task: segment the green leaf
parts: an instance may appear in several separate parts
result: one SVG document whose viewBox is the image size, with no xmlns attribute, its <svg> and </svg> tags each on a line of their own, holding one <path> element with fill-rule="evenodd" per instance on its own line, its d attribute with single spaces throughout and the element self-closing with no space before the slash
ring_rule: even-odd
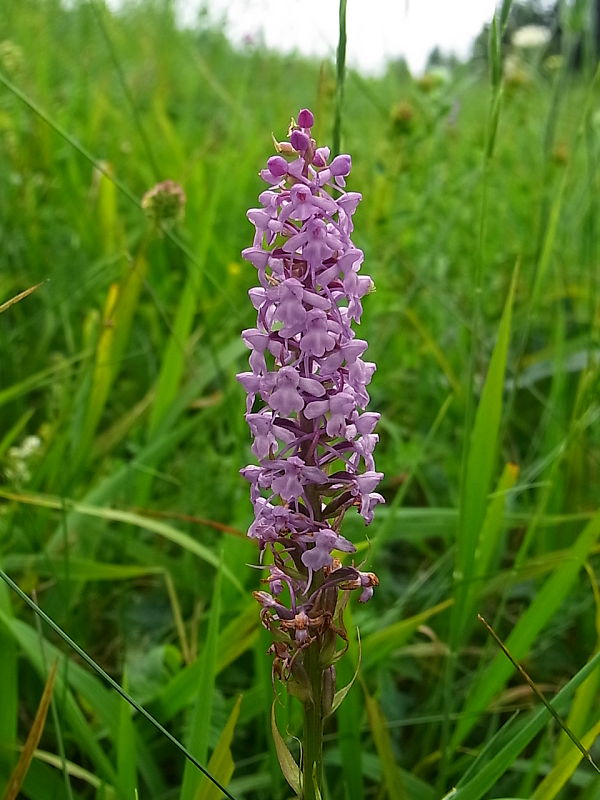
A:
<svg viewBox="0 0 600 800">
<path fill-rule="evenodd" d="M 278 730 L 275 712 L 275 701 L 272 706 L 271 715 L 271 728 L 276 751 L 279 763 L 283 774 L 286 780 L 299 799 L 301 796 L 301 785 L 302 781 L 300 768 L 296 763 L 286 744 Z"/>
<path fill-rule="evenodd" d="M 228 786 L 234 771 L 234 763 L 231 751 L 231 745 L 241 706 L 242 695 L 238 695 L 236 701 L 209 761 L 207 769 L 222 785 Z M 211 782 L 204 778 L 193 800 L 221 800 L 222 792 Z"/>
</svg>

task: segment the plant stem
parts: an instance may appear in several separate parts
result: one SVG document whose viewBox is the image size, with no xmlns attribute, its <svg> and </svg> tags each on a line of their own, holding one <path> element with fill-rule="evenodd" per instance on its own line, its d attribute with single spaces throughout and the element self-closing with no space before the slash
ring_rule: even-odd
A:
<svg viewBox="0 0 600 800">
<path fill-rule="evenodd" d="M 318 639 L 307 648 L 304 661 L 305 666 L 308 673 L 312 690 L 312 700 L 307 700 L 304 705 L 303 777 L 303 789 L 302 800 L 316 800 L 321 798 L 322 770 L 323 721 L 322 708 L 322 693 L 323 671 L 320 661 L 320 643 Z"/>
<path fill-rule="evenodd" d="M 336 74 L 337 78 L 336 83 L 335 108 L 333 138 L 333 154 L 336 155 L 340 153 L 342 117 L 342 111 L 344 91 L 346 48 L 346 6 L 347 0 L 340 0 L 339 7 L 339 36 L 336 60 Z"/>
<path fill-rule="evenodd" d="M 312 697 L 304 702 L 303 767 L 303 777 L 302 800 L 320 800 L 322 779 L 323 724 L 322 703 L 323 668 L 320 660 L 321 642 L 318 636 L 306 649 L 303 659 L 303 664 L 308 675 Z M 316 486 L 308 484 L 305 488 L 306 499 L 311 507 L 314 519 L 321 520 L 321 501 Z M 303 456 L 307 464 L 315 465 L 315 454 L 310 452 L 310 443 L 307 439 L 303 449 Z M 310 432 L 313 428 L 313 423 L 300 414 L 300 423 L 304 431 Z M 311 590 L 317 590 L 322 580 L 322 575 L 318 572 L 313 575 Z"/>
</svg>

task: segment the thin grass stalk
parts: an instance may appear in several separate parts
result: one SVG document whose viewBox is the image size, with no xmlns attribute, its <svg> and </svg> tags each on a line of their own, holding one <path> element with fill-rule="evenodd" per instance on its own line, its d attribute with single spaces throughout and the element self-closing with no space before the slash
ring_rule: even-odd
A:
<svg viewBox="0 0 600 800">
<path fill-rule="evenodd" d="M 96 0 L 89 0 L 94 14 L 110 55 L 120 84 L 130 109 L 133 120 L 155 180 L 159 180 L 161 176 L 158 164 L 132 93 L 127 83 L 122 65 L 104 19 L 105 8 L 100 8 Z"/>
<path fill-rule="evenodd" d="M 344 98 L 346 47 L 347 38 L 346 33 L 346 14 L 347 0 L 340 0 L 338 20 L 339 24 L 339 37 L 336 58 L 336 81 L 335 110 L 333 134 L 333 144 L 332 148 L 334 156 L 339 154 L 341 145 L 342 111 Z"/>
</svg>

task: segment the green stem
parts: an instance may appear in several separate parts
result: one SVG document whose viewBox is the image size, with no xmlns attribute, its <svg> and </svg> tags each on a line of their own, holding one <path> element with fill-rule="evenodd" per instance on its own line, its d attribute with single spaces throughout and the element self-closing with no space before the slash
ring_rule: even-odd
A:
<svg viewBox="0 0 600 800">
<path fill-rule="evenodd" d="M 303 665 L 306 671 L 311 689 L 311 697 L 304 702 L 303 763 L 303 776 L 301 800 L 320 800 L 322 780 L 323 730 L 322 696 L 323 678 L 323 669 L 320 658 L 321 642 L 318 636 L 306 649 L 303 654 Z M 314 518 L 321 520 L 321 501 L 317 486 L 307 484 L 305 488 L 306 501 L 310 504 Z M 302 450 L 302 456 L 306 463 L 315 465 L 314 453 L 310 451 L 310 441 L 306 440 Z M 314 423 L 299 414 L 300 424 L 304 431 L 309 432 L 313 430 Z M 315 591 L 322 582 L 322 572 L 316 572 L 312 577 L 311 591 Z"/>
<path fill-rule="evenodd" d="M 333 140 L 333 156 L 338 155 L 340 151 L 341 137 L 342 111 L 344 92 L 346 50 L 346 8 L 347 0 L 340 0 L 339 7 L 339 36 L 336 61 L 336 72 L 337 76 L 336 85 L 335 106 Z"/>
<path fill-rule="evenodd" d="M 321 798 L 323 742 L 322 689 L 323 677 L 323 670 L 320 660 L 320 643 L 318 639 L 306 649 L 304 662 L 310 681 L 312 692 L 312 699 L 305 702 L 304 707 L 303 778 L 303 787 L 302 800 L 316 800 Z"/>
</svg>

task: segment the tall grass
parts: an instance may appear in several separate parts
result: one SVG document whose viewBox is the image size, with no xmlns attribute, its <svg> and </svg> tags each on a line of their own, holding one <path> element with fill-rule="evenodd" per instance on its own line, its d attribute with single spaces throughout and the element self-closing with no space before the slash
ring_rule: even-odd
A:
<svg viewBox="0 0 600 800">
<path fill-rule="evenodd" d="M 242 394 L 233 377 L 246 361 L 238 332 L 250 324 L 246 293 L 254 277 L 238 254 L 251 238 L 245 213 L 259 190 L 258 170 L 293 113 L 305 105 L 314 109 L 321 142 L 333 133 L 336 85 L 333 65 L 269 52 L 256 43 L 234 51 L 219 30 L 202 20 L 194 31 L 177 29 L 170 3 L 131 4 L 117 16 L 95 1 L 66 9 L 56 0 L 7 3 L 0 18 L 0 304 L 41 281 L 41 287 L 0 312 L 0 566 L 117 682 L 239 798 L 287 798 L 270 733 L 271 675 L 252 591 L 259 578 L 245 534 L 251 510 L 238 470 L 250 457 Z M 597 758 L 600 619 L 598 552 L 600 285 L 598 238 L 599 88 L 591 70 L 571 71 L 566 62 L 532 66 L 517 80 L 503 77 L 499 34 L 507 2 L 492 32 L 493 80 L 479 63 L 418 81 L 396 63 L 378 80 L 346 72 L 342 147 L 353 155 L 353 189 L 364 193 L 355 231 L 378 289 L 367 301 L 362 331 L 378 368 L 372 386 L 372 405 L 382 412 L 379 460 L 387 502 L 367 536 L 359 521 L 348 519 L 348 534 L 382 582 L 373 604 L 351 610 L 360 632 L 340 670 L 340 687 L 359 674 L 326 734 L 326 799 L 386 797 L 431 800 L 494 798 L 600 800 L 599 778 L 475 618 L 481 612 L 586 748 Z M 37 626 L 30 608 L 0 582 L 0 788 L 8 784 L 34 723 L 50 670 L 58 660 L 51 707 L 20 792 L 32 800 L 59 799 L 216 798 L 218 793 L 142 715 L 131 709 L 72 653 L 53 629 Z M 159 236 L 139 206 L 144 191 L 166 177 L 181 183 L 188 198 L 185 221 Z M 278 727 L 296 757 L 300 708 L 280 702 L 275 707 Z M 564 7 L 568 35 L 576 36 L 592 3 Z"/>
</svg>

